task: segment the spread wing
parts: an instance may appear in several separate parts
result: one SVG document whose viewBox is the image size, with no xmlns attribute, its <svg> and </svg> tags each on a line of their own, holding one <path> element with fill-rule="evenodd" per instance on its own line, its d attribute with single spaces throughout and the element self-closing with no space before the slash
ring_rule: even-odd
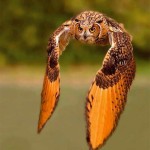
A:
<svg viewBox="0 0 150 150">
<path fill-rule="evenodd" d="M 47 50 L 48 54 L 47 61 L 46 71 L 43 84 L 43 89 L 41 95 L 41 106 L 39 119 L 38 126 L 38 132 L 40 132 L 47 121 L 51 116 L 57 104 L 60 93 L 60 81 L 59 64 L 58 60 L 60 55 L 65 48 L 69 41 L 71 35 L 70 34 L 69 24 L 65 23 L 56 30 L 52 35 L 49 40 Z"/>
<path fill-rule="evenodd" d="M 97 73 L 94 82 L 93 82 L 87 97 L 86 110 L 88 128 L 87 131 L 87 140 L 91 148 L 94 150 L 101 146 L 104 142 L 110 135 L 113 131 L 117 125 L 118 120 L 122 111 L 123 111 L 126 102 L 127 96 L 127 94 L 135 74 L 135 64 L 133 56 L 131 41 L 130 36 L 125 32 L 117 31 L 119 32 L 109 32 L 109 38 L 111 45 L 111 47 L 107 53 L 104 59 L 102 67 Z"/>
</svg>

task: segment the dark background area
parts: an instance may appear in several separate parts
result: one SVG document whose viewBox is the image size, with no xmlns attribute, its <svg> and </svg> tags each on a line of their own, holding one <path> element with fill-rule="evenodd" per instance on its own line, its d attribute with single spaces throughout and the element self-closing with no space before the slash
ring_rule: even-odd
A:
<svg viewBox="0 0 150 150">
<path fill-rule="evenodd" d="M 133 40 L 134 52 L 138 59 L 145 60 L 150 60 L 150 49 L 149 45 L 150 33 L 150 0 L 124 0 L 120 1 L 114 0 L 110 1 L 104 0 L 57 0 L 54 1 L 50 0 L 32 0 L 28 1 L 24 0 L 6 0 L 4 1 L 0 1 L 0 11 L 1 9 L 0 18 L 0 64 L 24 64 L 28 63 L 33 64 L 40 64 L 45 63 L 46 49 L 48 39 L 51 33 L 65 21 L 76 15 L 82 11 L 87 10 L 93 10 L 101 12 L 113 18 L 119 22 L 123 23 L 128 32 L 133 36 Z M 72 64 L 76 64 L 76 62 L 85 64 L 90 63 L 96 63 L 101 57 L 103 49 L 100 47 L 89 46 L 78 43 L 73 41 L 67 49 L 66 54 L 63 58 L 63 62 L 71 63 Z"/>
</svg>

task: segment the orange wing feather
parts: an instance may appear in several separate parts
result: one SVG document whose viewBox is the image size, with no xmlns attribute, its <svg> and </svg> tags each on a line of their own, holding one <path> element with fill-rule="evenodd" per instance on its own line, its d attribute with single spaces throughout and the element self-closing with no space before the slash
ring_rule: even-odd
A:
<svg viewBox="0 0 150 150">
<path fill-rule="evenodd" d="M 59 57 L 67 45 L 69 41 L 70 37 L 70 35 L 69 22 L 66 22 L 55 31 L 50 37 L 48 43 L 47 49 L 48 55 L 46 71 L 45 78 L 44 76 L 43 89 L 41 95 L 41 106 L 39 119 L 38 126 L 38 132 L 40 132 L 48 120 L 51 116 L 57 104 L 60 93 L 60 81 L 59 64 L 58 59 L 59 61 Z"/>
<path fill-rule="evenodd" d="M 111 48 L 106 55 L 106 56 L 103 62 L 103 67 L 99 70 L 87 96 L 86 110 L 88 127 L 87 132 L 87 140 L 92 150 L 96 150 L 97 148 L 102 146 L 108 137 L 109 137 L 116 127 L 119 119 L 120 115 L 124 108 L 127 96 L 127 94 L 135 74 L 135 64 L 132 52 L 132 47 L 130 41 L 127 42 L 129 42 L 127 46 L 130 46 L 131 49 L 127 49 L 130 47 L 125 47 L 123 50 L 126 48 L 126 53 L 120 54 L 119 54 L 123 47 L 119 48 L 116 44 L 116 47 L 111 47 Z M 111 37 L 113 41 L 115 39 L 113 39 L 115 36 L 119 39 L 117 36 L 121 37 L 123 33 L 118 32 L 120 33 L 112 33 L 113 37 Z M 125 33 L 124 38 L 128 39 L 129 35 Z M 126 55 L 128 55 L 129 52 L 129 61 Z M 114 46 L 116 41 L 114 42 Z M 120 35 L 115 35 L 118 34 Z M 126 57 L 123 56 L 125 55 Z"/>
<path fill-rule="evenodd" d="M 60 80 L 59 75 L 56 80 L 51 82 L 48 77 L 49 76 L 45 75 L 43 86 L 43 89 L 41 95 L 42 99 L 41 104 L 41 108 L 39 120 L 38 127 L 38 132 L 40 132 L 43 127 L 46 123 L 47 121 L 51 116 L 56 106 L 60 93 L 60 87 L 59 89 Z"/>
<path fill-rule="evenodd" d="M 88 95 L 87 107 L 88 125 L 89 123 L 88 134 L 88 141 L 93 149 L 95 149 L 100 146 L 102 146 L 104 142 L 109 136 L 115 128 L 117 124 L 120 114 L 124 108 L 125 103 L 126 99 L 127 93 L 123 93 L 123 92 L 120 87 L 120 90 L 119 88 L 121 81 L 122 83 L 121 79 L 118 83 L 113 86 L 106 89 L 101 88 L 95 84 L 97 83 L 95 81 L 94 84 L 93 84 Z M 94 89 L 97 89 L 95 93 Z M 127 87 L 122 87 L 125 88 Z"/>
</svg>

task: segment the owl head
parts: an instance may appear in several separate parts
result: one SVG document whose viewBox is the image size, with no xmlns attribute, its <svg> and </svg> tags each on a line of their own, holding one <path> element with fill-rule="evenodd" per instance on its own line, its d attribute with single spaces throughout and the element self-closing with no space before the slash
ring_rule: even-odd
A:
<svg viewBox="0 0 150 150">
<path fill-rule="evenodd" d="M 101 14 L 97 12 L 90 11 L 86 11 L 79 14 L 79 15 L 74 18 L 74 27 L 75 33 L 74 37 L 78 40 L 84 43 L 93 44 L 100 43 L 99 41 L 105 38 L 107 38 L 107 33 L 108 33 L 105 28 L 106 28 L 105 21 L 103 14 Z"/>
</svg>

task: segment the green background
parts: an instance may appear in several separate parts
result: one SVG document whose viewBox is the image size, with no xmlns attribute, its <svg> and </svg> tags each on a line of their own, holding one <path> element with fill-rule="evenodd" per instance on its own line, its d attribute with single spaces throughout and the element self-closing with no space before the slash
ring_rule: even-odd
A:
<svg viewBox="0 0 150 150">
<path fill-rule="evenodd" d="M 48 39 L 51 33 L 64 22 L 69 19 L 76 15 L 82 11 L 87 10 L 92 10 L 101 12 L 113 18 L 119 22 L 123 23 L 128 32 L 133 36 L 133 44 L 135 53 L 138 58 L 146 60 L 150 60 L 150 49 L 149 45 L 150 33 L 150 0 L 122 0 L 118 2 L 118 0 L 111 0 L 113 1 L 105 0 L 54 0 L 56 1 L 48 0 L 29 0 L 31 1 L 23 0 L 7 0 L 3 1 L 1 0 L 0 3 L 0 11 L 1 9 L 0 18 L 0 64 L 16 64 L 20 63 L 27 64 L 25 63 L 34 64 L 40 64 L 45 62 L 45 51 L 47 44 Z M 70 46 L 66 50 L 67 55 L 64 56 L 63 62 L 66 62 L 67 64 L 86 63 L 96 63 L 100 59 L 102 48 L 98 47 L 91 47 L 82 45 L 77 42 L 71 42 Z"/>
<path fill-rule="evenodd" d="M 69 68 L 64 70 L 62 65 L 61 74 L 61 94 L 59 102 L 55 111 L 51 119 L 47 123 L 42 132 L 38 136 L 37 131 L 38 118 L 40 107 L 40 96 L 44 71 L 44 67 L 40 68 L 20 67 L 10 69 L 6 69 L 2 72 L 0 72 L 0 139 L 0 150 L 88 150 L 86 139 L 85 103 L 86 102 L 85 98 L 96 71 L 99 66 L 81 66 Z M 117 128 L 112 136 L 111 136 L 102 149 L 105 150 L 149 150 L 150 146 L 150 126 L 149 122 L 150 120 L 149 115 L 150 105 L 149 101 L 150 97 L 150 88 L 149 72 L 146 76 L 143 72 L 138 71 L 132 87 L 129 93 L 126 107 L 121 117 Z"/>
</svg>

